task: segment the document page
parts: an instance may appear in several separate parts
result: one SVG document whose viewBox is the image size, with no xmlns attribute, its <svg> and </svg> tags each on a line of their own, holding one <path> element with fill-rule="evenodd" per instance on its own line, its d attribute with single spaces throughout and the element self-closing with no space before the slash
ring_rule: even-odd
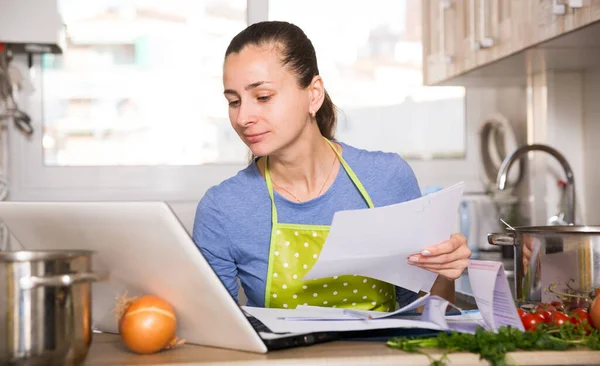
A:
<svg viewBox="0 0 600 366">
<path fill-rule="evenodd" d="M 316 263 L 302 279 L 306 280 L 353 274 L 370 277 L 402 287 L 415 292 L 429 292 L 438 275 L 431 272 L 408 264 L 407 259 L 410 255 L 420 253 L 422 249 L 442 242 L 450 238 L 455 226 L 459 205 L 465 185 L 461 182 L 443 190 L 409 201 L 393 205 L 368 209 L 339 211 L 334 216 L 329 235 Z"/>
<path fill-rule="evenodd" d="M 489 261 L 469 260 L 468 273 L 472 292 L 487 329 L 496 331 L 500 326 L 509 326 L 524 331 L 524 327 L 518 314 L 503 266 L 500 262 Z"/>
</svg>

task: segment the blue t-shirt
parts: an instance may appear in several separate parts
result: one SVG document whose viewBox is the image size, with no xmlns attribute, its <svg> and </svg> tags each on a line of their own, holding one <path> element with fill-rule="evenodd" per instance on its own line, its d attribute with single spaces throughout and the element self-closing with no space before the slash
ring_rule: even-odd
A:
<svg viewBox="0 0 600 366">
<path fill-rule="evenodd" d="M 249 166 L 218 185 L 210 188 L 199 202 L 196 213 L 193 232 L 194 241 L 232 296 L 238 300 L 238 285 L 236 277 L 240 279 L 250 306 L 264 307 L 265 287 L 268 265 L 271 230 L 271 204 L 266 183 L 253 161 Z M 343 148 L 342 156 L 357 176 L 370 196 L 375 207 L 390 205 L 414 199 L 421 196 L 417 180 L 411 168 L 398 154 L 363 150 L 338 142 Z M 334 213 L 341 210 L 369 208 L 364 199 L 344 169 L 341 166 L 332 186 L 321 196 L 309 201 L 300 203 L 291 202 L 274 191 L 279 223 L 290 223 L 316 225 L 331 225 Z M 397 300 L 401 306 L 415 299 L 418 294 L 402 288 L 397 288 Z"/>
</svg>

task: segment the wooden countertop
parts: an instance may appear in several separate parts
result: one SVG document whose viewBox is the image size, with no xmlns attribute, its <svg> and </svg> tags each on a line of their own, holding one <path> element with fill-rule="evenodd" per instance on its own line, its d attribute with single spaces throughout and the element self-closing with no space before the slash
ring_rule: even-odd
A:
<svg viewBox="0 0 600 366">
<path fill-rule="evenodd" d="M 326 365 L 330 366 L 377 365 L 429 365 L 429 359 L 425 355 L 405 353 L 399 350 L 388 348 L 383 342 L 370 342 L 348 341 L 325 343 L 312 346 L 276 351 L 265 355 L 192 345 L 186 345 L 170 350 L 151 355 L 138 355 L 128 351 L 122 344 L 118 335 L 104 334 L 94 334 L 93 342 L 86 359 L 85 366 L 148 365 L 181 365 L 256 366 L 269 364 L 276 365 Z M 509 357 L 518 365 L 600 365 L 600 352 L 583 349 L 564 351 L 524 352 L 509 353 Z M 449 355 L 449 365 L 488 365 L 487 361 L 480 361 L 478 355 L 467 353 L 455 353 Z M 441 352 L 431 352 L 437 360 Z"/>
</svg>

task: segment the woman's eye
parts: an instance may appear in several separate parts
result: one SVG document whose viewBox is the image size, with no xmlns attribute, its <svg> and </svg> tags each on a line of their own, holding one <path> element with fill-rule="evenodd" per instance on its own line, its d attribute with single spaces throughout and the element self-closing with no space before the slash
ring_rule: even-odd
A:
<svg viewBox="0 0 600 366">
<path fill-rule="evenodd" d="M 266 101 L 270 100 L 271 96 L 259 96 L 257 99 L 262 102 L 266 102 Z"/>
<path fill-rule="evenodd" d="M 240 101 L 238 100 L 231 100 L 233 101 L 229 101 L 228 104 L 231 107 L 235 107 L 239 105 Z"/>
</svg>

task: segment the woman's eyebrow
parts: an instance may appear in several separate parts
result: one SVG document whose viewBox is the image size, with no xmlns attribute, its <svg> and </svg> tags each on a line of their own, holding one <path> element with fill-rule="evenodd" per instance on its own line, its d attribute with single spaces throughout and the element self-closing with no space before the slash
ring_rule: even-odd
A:
<svg viewBox="0 0 600 366">
<path fill-rule="evenodd" d="M 258 81 L 253 83 L 252 83 L 245 86 L 244 89 L 247 90 L 253 89 L 264 84 L 272 83 L 269 81 Z M 229 94 L 238 95 L 238 94 L 235 90 L 229 89 L 225 89 L 224 92 L 224 94 Z"/>
</svg>

